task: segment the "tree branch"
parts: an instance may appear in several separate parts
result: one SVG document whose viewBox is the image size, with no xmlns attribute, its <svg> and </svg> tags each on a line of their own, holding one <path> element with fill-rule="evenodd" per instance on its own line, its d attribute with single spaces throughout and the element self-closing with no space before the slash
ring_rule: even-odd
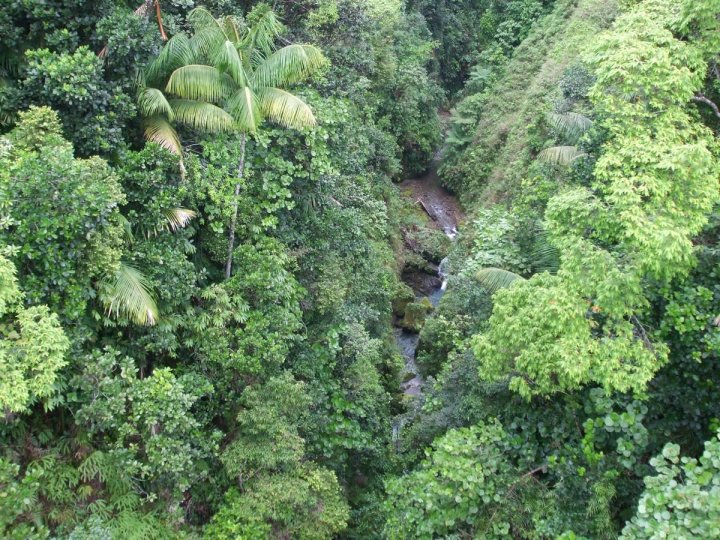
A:
<svg viewBox="0 0 720 540">
<path fill-rule="evenodd" d="M 720 118 L 720 110 L 718 106 L 712 101 L 703 94 L 699 93 L 692 98 L 694 102 L 703 103 L 711 107 L 717 117 Z"/>
</svg>

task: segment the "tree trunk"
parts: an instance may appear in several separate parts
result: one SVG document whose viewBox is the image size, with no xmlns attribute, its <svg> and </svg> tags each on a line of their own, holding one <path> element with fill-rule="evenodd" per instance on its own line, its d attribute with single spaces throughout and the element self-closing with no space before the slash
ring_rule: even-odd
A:
<svg viewBox="0 0 720 540">
<path fill-rule="evenodd" d="M 231 277 L 233 253 L 234 251 L 235 233 L 238 210 L 238 199 L 241 187 L 241 182 L 244 176 L 245 160 L 246 138 L 246 133 L 243 133 L 241 138 L 240 159 L 239 157 L 237 180 L 234 194 L 233 207 L 233 214 L 230 226 L 228 248 L 228 258 L 227 258 L 225 275 L 227 280 Z"/>
</svg>

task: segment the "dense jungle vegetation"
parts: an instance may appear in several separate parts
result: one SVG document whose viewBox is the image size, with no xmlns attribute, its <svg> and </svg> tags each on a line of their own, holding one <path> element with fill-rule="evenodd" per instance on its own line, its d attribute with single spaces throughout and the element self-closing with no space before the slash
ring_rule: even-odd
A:
<svg viewBox="0 0 720 540">
<path fill-rule="evenodd" d="M 583 539 L 720 539 L 720 99 L 720 0 L 124 0 L 4 0 L 0 15 L 0 535 L 9 539 Z M 397 184 L 439 165 L 439 178 L 464 206 L 457 239 L 450 240 L 424 207 Z M 439 264 L 446 280 L 437 306 L 418 292 L 408 275 L 435 279 Z M 398 328 L 419 334 L 415 361 L 419 374 L 410 372 L 396 340 Z M 401 391 L 401 383 L 416 375 L 423 383 L 417 395 Z"/>
</svg>

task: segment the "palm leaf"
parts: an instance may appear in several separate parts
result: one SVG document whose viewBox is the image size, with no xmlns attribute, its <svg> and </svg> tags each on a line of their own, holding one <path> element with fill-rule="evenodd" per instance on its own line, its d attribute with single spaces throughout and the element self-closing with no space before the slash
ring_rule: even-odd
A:
<svg viewBox="0 0 720 540">
<path fill-rule="evenodd" d="M 540 222 L 537 222 L 535 227 L 533 245 L 530 254 L 530 258 L 534 270 L 538 272 L 548 272 L 553 274 L 558 271 L 560 264 L 560 255 L 558 250 L 550 241 L 549 235 L 547 231 Z"/>
<path fill-rule="evenodd" d="M 196 217 L 196 212 L 192 210 L 176 207 L 178 208 L 172 208 L 165 210 L 165 217 L 169 227 L 173 232 L 186 227 L 190 221 Z"/>
<path fill-rule="evenodd" d="M 134 236 L 132 230 L 132 226 L 129 220 L 122 214 L 118 214 L 121 226 L 122 226 L 123 232 L 126 238 L 130 242 L 134 242 Z"/>
<path fill-rule="evenodd" d="M 166 86 L 166 91 L 185 99 L 206 101 L 216 103 L 225 99 L 232 91 L 234 85 L 231 78 L 214 67 L 203 65 L 193 64 L 178 68 L 171 75 Z"/>
<path fill-rule="evenodd" d="M 182 147 L 176 131 L 164 117 L 157 115 L 144 119 L 145 127 L 145 138 L 150 141 L 154 142 L 176 155 L 182 157 Z"/>
<path fill-rule="evenodd" d="M 219 46 L 227 39 L 222 30 L 212 27 L 201 28 L 195 31 L 190 41 L 190 45 L 193 55 L 194 62 L 209 62 L 214 56 Z"/>
<path fill-rule="evenodd" d="M 140 271 L 129 265 L 121 262 L 115 274 L 106 278 L 103 283 L 101 298 L 109 315 L 116 317 L 125 317 L 137 324 L 150 326 L 155 324 L 158 318 L 158 310 L 151 289 L 149 281 Z"/>
<path fill-rule="evenodd" d="M 314 126 L 316 122 L 311 109 L 303 100 L 286 91 L 276 88 L 264 88 L 259 93 L 259 97 L 262 109 L 266 117 L 282 126 L 300 129 L 298 128 Z"/>
<path fill-rule="evenodd" d="M 548 117 L 549 124 L 557 131 L 570 138 L 577 138 L 591 128 L 594 123 L 589 118 L 581 114 L 573 112 L 568 112 L 563 114 L 555 113 L 551 113 Z"/>
<path fill-rule="evenodd" d="M 479 284 L 485 288 L 491 294 L 495 293 L 497 290 L 511 286 L 515 281 L 524 281 L 523 277 L 517 274 L 500 268 L 489 267 L 479 270 L 475 277 Z"/>
<path fill-rule="evenodd" d="M 236 18 L 232 16 L 224 16 L 219 22 L 219 23 L 225 34 L 230 41 L 235 44 L 239 44 L 241 40 L 242 28 L 241 21 Z"/>
<path fill-rule="evenodd" d="M 146 87 L 140 91 L 138 98 L 138 107 L 141 114 L 146 117 L 157 115 L 165 115 L 170 122 L 174 119 L 174 114 L 165 96 L 159 89 Z"/>
<path fill-rule="evenodd" d="M 187 19 L 195 29 L 204 28 L 210 26 L 217 26 L 217 20 L 207 8 L 202 5 L 191 10 L 187 15 Z"/>
<path fill-rule="evenodd" d="M 275 41 L 284 30 L 284 26 L 272 9 L 266 4 L 260 4 L 254 8 L 248 16 L 251 27 L 242 39 L 241 45 L 243 49 L 249 51 L 251 57 L 260 58 L 269 56 L 275 48 Z"/>
<path fill-rule="evenodd" d="M 175 232 L 187 226 L 191 220 L 195 218 L 197 214 L 195 211 L 183 208 L 178 207 L 174 208 L 170 208 L 163 211 L 164 219 L 153 229 L 145 230 L 144 235 L 149 238 L 163 231 Z"/>
<path fill-rule="evenodd" d="M 232 116 L 221 108 L 213 104 L 200 101 L 186 100 L 170 100 L 177 122 L 194 128 L 199 130 L 213 133 L 222 132 L 231 132 L 234 128 L 234 122 Z"/>
<path fill-rule="evenodd" d="M 260 102 L 258 98 L 249 86 L 245 86 L 235 93 L 226 103 L 226 107 L 230 112 L 240 130 L 245 132 L 254 133 L 262 121 L 263 116 Z"/>
<path fill-rule="evenodd" d="M 196 58 L 204 57 L 208 59 L 213 57 L 218 46 L 232 37 L 227 35 L 225 29 L 221 23 L 204 7 L 199 7 L 192 10 L 188 15 L 188 19 L 195 29 L 193 36 L 190 41 L 190 45 Z"/>
<path fill-rule="evenodd" d="M 176 69 L 191 62 L 193 55 L 189 38 L 184 34 L 175 34 L 165 45 L 156 59 L 152 61 L 146 70 L 146 78 L 151 85 L 159 85 L 171 73 Z"/>
<path fill-rule="evenodd" d="M 220 72 L 229 74 L 237 85 L 242 87 L 247 85 L 247 78 L 241 56 L 236 47 L 232 42 L 226 40 L 219 48 L 214 60 L 213 64 Z"/>
<path fill-rule="evenodd" d="M 320 49 L 310 45 L 293 44 L 280 49 L 267 58 L 258 66 L 253 75 L 253 81 L 256 87 L 279 87 L 301 81 L 311 75 L 325 63 L 325 59 Z"/>
<path fill-rule="evenodd" d="M 587 154 L 581 151 L 575 146 L 558 146 L 548 148 L 540 152 L 537 158 L 547 163 L 558 165 L 569 165 L 578 159 L 586 156 Z"/>
</svg>

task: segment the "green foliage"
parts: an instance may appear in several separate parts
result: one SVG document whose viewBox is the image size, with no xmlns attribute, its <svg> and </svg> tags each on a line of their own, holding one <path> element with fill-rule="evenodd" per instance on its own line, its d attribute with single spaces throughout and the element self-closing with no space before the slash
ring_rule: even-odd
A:
<svg viewBox="0 0 720 540">
<path fill-rule="evenodd" d="M 434 442 L 418 469 L 407 475 L 390 481 L 387 486 L 388 494 L 387 508 L 388 518 L 384 532 L 390 538 L 432 538 L 451 535 L 504 538 L 510 535 L 527 537 L 532 534 L 534 513 L 548 512 L 550 508 L 543 508 L 542 493 L 533 476 L 537 471 L 519 475 L 507 455 L 507 436 L 499 424 L 493 421 L 468 428 L 453 430 Z"/>
<path fill-rule="evenodd" d="M 202 360 L 208 362 L 212 370 L 217 370 L 222 387 L 227 391 L 236 386 L 232 382 L 238 376 L 252 377 L 276 373 L 286 357 L 293 343 L 299 339 L 297 333 L 301 325 L 299 303 L 302 290 L 292 273 L 292 259 L 278 241 L 267 238 L 255 245 L 245 243 L 236 249 L 237 272 L 230 281 L 210 286 L 201 293 L 204 310 L 190 324 L 195 337 L 193 343 Z"/>
<path fill-rule="evenodd" d="M 432 159 L 439 141 L 439 122 L 436 112 L 442 96 L 441 90 L 435 78 L 428 75 L 427 65 L 432 62 L 435 45 L 423 19 L 413 13 L 404 13 L 398 2 L 331 0 L 321 3 L 316 14 L 325 9 L 332 14 L 323 19 L 315 17 L 307 24 L 307 35 L 320 46 L 331 62 L 320 85 L 322 93 L 348 97 L 364 112 L 378 119 L 378 125 L 396 140 L 393 144 L 400 144 L 403 172 L 407 175 L 415 175 L 424 171 Z"/>
<path fill-rule="evenodd" d="M 716 197 L 717 163 L 709 149 L 713 143 L 682 109 L 701 79 L 691 71 L 701 69 L 688 46 L 672 37 L 656 20 L 647 23 L 649 31 L 638 35 L 638 26 L 647 16 L 633 12 L 620 18 L 611 33 L 599 41 L 594 58 L 598 80 L 590 95 L 604 115 L 603 122 L 610 138 L 595 166 L 596 195 L 587 190 L 562 193 L 549 201 L 547 216 L 550 234 L 562 253 L 561 268 L 556 278 L 540 276 L 497 296 L 489 332 L 477 339 L 474 350 L 483 365 L 482 372 L 486 378 L 517 371 L 522 375 L 512 377 L 510 386 L 525 396 L 553 391 L 553 387 L 567 390 L 593 380 L 609 389 L 641 391 L 666 358 L 663 345 L 653 346 L 635 314 L 644 307 L 639 281 L 640 276 L 667 279 L 687 271 L 693 263 L 691 237 L 701 229 Z M 647 47 L 663 50 L 662 63 L 619 77 L 616 66 L 636 65 Z M 618 243 L 614 253 L 583 238 L 585 234 L 597 243 Z M 676 81 L 664 91 L 656 88 L 658 79 Z M 638 128 L 652 115 L 652 128 Z M 532 312 L 541 309 L 528 326 Z M 627 96 L 646 96 L 641 101 Z M 686 166 L 690 158 L 697 166 Z"/>
<path fill-rule="evenodd" d="M 242 493 L 232 489 L 228 494 L 225 503 L 206 530 L 204 537 L 208 539 L 243 538 L 274 538 L 281 536 L 311 540 L 329 540 L 338 532 L 345 528 L 348 518 L 348 508 L 343 498 L 334 473 L 326 469 L 304 465 L 294 472 L 262 477 L 253 482 L 252 489 Z"/>
<path fill-rule="evenodd" d="M 528 19 L 527 38 L 514 49 L 508 61 L 501 52 L 493 54 L 490 48 L 483 53 L 489 57 L 476 68 L 478 74 L 476 87 L 468 86 L 468 95 L 455 106 L 445 160 L 440 170 L 442 179 L 465 200 L 491 203 L 520 194 L 523 181 L 538 152 L 549 145 L 547 130 L 547 114 L 557 105 L 558 85 L 562 80 L 568 86 L 570 100 L 577 100 L 588 80 L 580 73 L 574 79 L 567 74 L 577 63 L 583 45 L 594 42 L 595 37 L 611 23 L 617 11 L 615 3 L 605 0 L 583 0 L 579 2 L 556 0 L 549 11 L 539 16 L 537 11 Z M 557 177 L 553 176 L 550 181 L 556 186 Z M 569 112 L 561 109 L 558 113 Z"/>
<path fill-rule="evenodd" d="M 208 474 L 208 459 L 217 450 L 218 432 L 205 430 L 201 420 L 194 416 L 193 411 L 198 400 L 213 393 L 213 387 L 207 380 L 195 373 L 176 377 L 170 368 L 157 369 L 148 377 L 138 379 L 138 371 L 130 358 L 123 358 L 115 351 L 109 349 L 101 353 L 96 352 L 86 359 L 84 372 L 73 381 L 80 406 L 76 414 L 78 423 L 92 434 L 108 436 L 112 442 L 109 452 L 117 461 L 115 465 L 125 469 L 141 482 L 150 499 L 159 496 L 177 503 L 192 485 L 205 479 Z"/>
<path fill-rule="evenodd" d="M 622 531 L 621 538 L 636 539 L 666 537 L 710 538 L 720 534 L 720 515 L 718 511 L 720 499 L 720 492 L 718 488 L 720 444 L 717 436 L 705 444 L 705 450 L 699 459 L 684 457 L 680 458 L 680 447 L 675 444 L 667 444 L 661 454 L 649 461 L 658 474 L 645 478 L 645 490 L 638 504 L 637 513 Z"/>
<path fill-rule="evenodd" d="M 19 466 L 0 458 L 0 533 L 6 538 L 13 540 L 37 540 L 49 538 L 49 530 L 40 522 L 28 522 L 23 519 L 26 513 L 33 514 L 37 512 L 38 497 L 41 475 L 33 471 L 29 471 L 20 478 L 19 471 Z"/>
<path fill-rule="evenodd" d="M 56 53 L 44 48 L 26 52 L 28 64 L 23 82 L 23 91 L 29 103 L 46 105 L 63 112 L 62 120 L 66 137 L 71 140 L 80 155 L 87 156 L 98 153 L 107 155 L 116 152 L 125 143 L 122 131 L 126 122 L 134 115 L 135 111 L 129 96 L 112 88 L 103 78 L 101 59 L 86 47 L 80 47 L 73 53 Z"/>
<path fill-rule="evenodd" d="M 96 296 L 95 283 L 107 273 L 112 273 L 118 268 L 123 242 L 122 228 L 118 206 L 124 202 L 124 197 L 116 176 L 107 163 L 98 158 L 74 159 L 70 145 L 60 138 L 57 115 L 47 108 L 36 108 L 21 114 L 20 126 L 8 135 L 12 145 L 8 153 L 0 157 L 0 195 L 7 206 L 10 221 L 3 240 L 17 248 L 13 257 L 29 303 L 45 303 L 64 320 L 79 320 L 85 315 L 88 305 Z"/>
<path fill-rule="evenodd" d="M 31 405 L 40 400 L 51 398 L 58 388 L 57 380 L 60 371 L 67 363 L 65 356 L 70 344 L 61 327 L 55 314 L 51 314 L 46 306 L 39 306 L 24 308 L 20 305 L 22 298 L 15 275 L 15 269 L 11 262 L 0 255 L 0 315 L 5 321 L 0 327 L 0 368 L 4 374 L 0 387 L 0 405 L 8 418 L 12 413 L 28 411 Z M 47 402 L 45 408 L 52 408 Z"/>
<path fill-rule="evenodd" d="M 174 37 L 177 47 L 167 46 L 167 58 L 161 56 L 149 70 L 149 74 L 162 73 L 164 86 L 159 89 L 179 98 L 166 101 L 160 92 L 152 93 L 152 87 L 142 90 L 140 101 L 143 114 L 152 118 L 154 114 L 164 115 L 182 124 L 206 131 L 217 132 L 238 130 L 245 133 L 254 133 L 265 118 L 287 127 L 297 128 L 313 125 L 315 121 L 312 112 L 304 102 L 281 88 L 305 79 L 322 65 L 324 59 L 319 49 L 308 45 L 289 45 L 275 51 L 274 42 L 284 28 L 267 6 L 261 5 L 249 15 L 256 25 L 244 30 L 232 16 L 217 20 L 203 8 L 196 8 L 191 17 L 197 31 L 189 40 L 182 35 Z M 170 72 L 170 66 L 180 66 Z"/>
<path fill-rule="evenodd" d="M 489 380 L 510 374 L 510 387 L 525 397 L 575 389 L 593 380 L 612 390 L 641 392 L 661 363 L 643 342 L 635 339 L 633 325 L 621 319 L 605 321 L 598 339 L 594 329 L 600 325 L 587 312 L 593 313 L 593 307 L 577 292 L 568 289 L 560 278 L 541 273 L 526 282 L 519 282 L 511 288 L 497 292 L 489 330 L 475 339 L 473 349 L 481 364 L 480 376 Z"/>
<path fill-rule="evenodd" d="M 429 299 L 426 297 L 419 301 L 408 303 L 405 309 L 405 314 L 401 324 L 405 328 L 414 332 L 419 332 L 423 327 L 426 321 L 428 314 L 432 312 L 433 307 Z"/>
<path fill-rule="evenodd" d="M 623 12 L 610 0 L 412 0 L 279 0 L 273 3 L 212 1 L 204 9 L 191 0 L 168 0 L 156 3 L 11 0 L 0 15 L 0 209 L 0 400 L 5 413 L 0 434 L 0 536 L 14 538 L 435 538 L 616 538 L 627 521 L 625 536 L 715 536 L 714 442 L 701 445 L 718 427 L 719 285 L 717 150 L 712 102 L 717 102 L 717 2 L 622 1 Z M 440 175 L 468 204 L 457 243 L 422 223 L 391 180 L 425 171 L 440 141 L 441 82 L 456 102 Z M 393 314 L 420 331 L 417 360 L 424 382 L 421 395 L 405 400 L 397 388 L 403 363 L 392 337 Z M 412 268 L 434 274 L 443 259 L 449 286 L 435 310 L 398 280 Z M 670 441 L 682 445 L 685 463 L 671 445 L 662 459 L 647 461 Z M 170 39 L 161 47 L 158 17 Z"/>
<path fill-rule="evenodd" d="M 307 420 L 309 397 L 305 393 L 304 385 L 293 380 L 288 372 L 279 377 L 271 379 L 260 387 L 249 386 L 244 392 L 242 398 L 243 409 L 238 416 L 238 437 L 229 444 L 223 453 L 222 459 L 229 476 L 237 479 L 242 486 L 246 481 L 264 473 L 295 469 L 300 465 L 304 449 L 304 442 L 298 434 L 298 426 Z"/>
<path fill-rule="evenodd" d="M 476 275 L 476 279 L 480 285 L 486 289 L 491 294 L 500 289 L 509 287 L 515 282 L 523 279 L 521 276 L 509 271 L 497 268 L 488 267 L 480 270 Z"/>
<path fill-rule="evenodd" d="M 104 283 L 102 287 L 108 292 L 101 292 L 101 296 L 109 314 L 126 316 L 138 324 L 145 325 L 154 325 L 158 317 L 158 310 L 147 279 L 136 269 L 126 264 L 120 263 L 114 276 Z"/>
</svg>

